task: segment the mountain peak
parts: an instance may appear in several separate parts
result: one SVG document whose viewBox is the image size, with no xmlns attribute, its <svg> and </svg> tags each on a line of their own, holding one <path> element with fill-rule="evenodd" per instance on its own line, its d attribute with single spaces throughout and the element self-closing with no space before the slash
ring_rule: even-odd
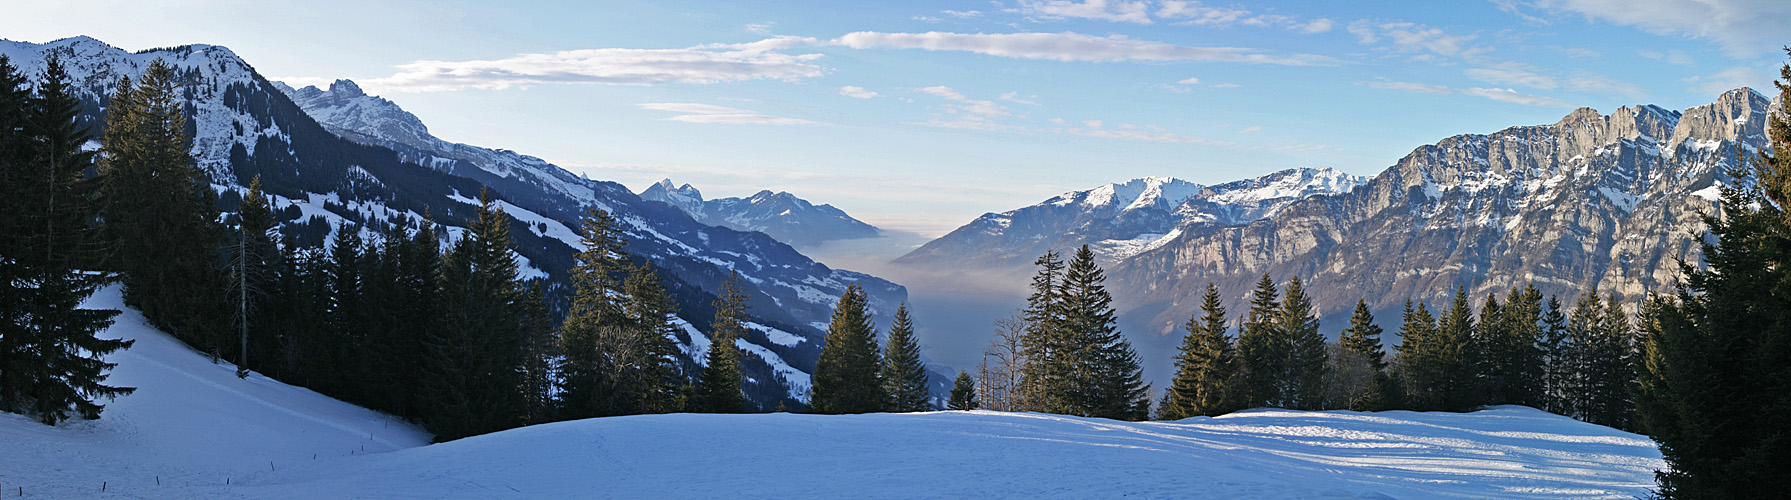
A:
<svg viewBox="0 0 1791 500">
<path fill-rule="evenodd" d="M 362 89 L 354 82 L 348 79 L 338 79 L 331 83 L 329 87 L 329 92 L 337 95 L 343 98 L 352 98 L 361 97 L 366 95 Z"/>
</svg>

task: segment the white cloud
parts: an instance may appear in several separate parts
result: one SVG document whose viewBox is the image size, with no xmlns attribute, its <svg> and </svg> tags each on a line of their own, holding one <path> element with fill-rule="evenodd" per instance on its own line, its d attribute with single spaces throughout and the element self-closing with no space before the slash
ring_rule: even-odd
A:
<svg viewBox="0 0 1791 500">
<path fill-rule="evenodd" d="M 1100 120 L 1083 120 L 1082 122 L 1083 126 L 1092 129 L 1099 129 L 1103 127 L 1104 123 Z"/>
<path fill-rule="evenodd" d="M 1106 62 L 1125 61 L 1195 61 L 1275 64 L 1300 66 L 1336 64 L 1330 57 L 1301 54 L 1286 56 L 1267 55 L 1253 49 L 1229 47 L 1196 47 L 1157 42 L 1135 40 L 1119 35 L 1100 37 L 1070 32 L 1058 33 L 968 34 L 943 32 L 909 33 L 854 32 L 833 40 L 832 44 L 858 49 L 920 49 L 938 51 L 965 51 L 1002 57 L 1064 61 Z"/>
<path fill-rule="evenodd" d="M 869 99 L 882 96 L 879 93 L 856 86 L 844 86 L 839 89 L 839 94 L 843 96 L 861 99 Z"/>
<path fill-rule="evenodd" d="M 1791 3 L 1784 0 L 1661 0 L 1642 2 L 1627 0 L 1537 0 L 1534 5 L 1551 10 L 1576 12 L 1591 19 L 1634 27 L 1653 34 L 1687 36 L 1713 41 L 1734 56 L 1755 56 L 1774 52 L 1785 40 L 1785 27 L 1791 24 Z"/>
<path fill-rule="evenodd" d="M 815 124 L 815 122 L 801 119 L 763 115 L 742 109 L 699 103 L 643 103 L 636 105 L 643 109 L 681 113 L 685 113 L 665 118 L 667 120 L 694 123 L 721 124 L 755 124 L 788 125 Z"/>
<path fill-rule="evenodd" d="M 1197 1 L 1167 0 L 1161 3 L 1157 16 L 1164 19 L 1186 19 L 1186 24 L 1209 26 L 1224 26 L 1234 24 L 1249 17 L 1251 13 L 1249 10 L 1206 6 Z"/>
<path fill-rule="evenodd" d="M 946 86 L 934 86 L 920 89 L 922 92 L 949 100 L 960 101 L 968 100 L 965 96 L 956 90 Z"/>
<path fill-rule="evenodd" d="M 1559 82 L 1554 78 L 1523 70 L 1515 69 L 1473 68 L 1463 72 L 1468 76 L 1483 81 L 1497 84 L 1512 85 L 1522 85 L 1537 88 L 1552 90 L 1559 86 Z"/>
<path fill-rule="evenodd" d="M 1361 84 L 1376 88 L 1431 94 L 1455 94 L 1481 97 L 1503 102 L 1542 107 L 1571 107 L 1572 103 L 1560 99 L 1519 93 L 1510 88 L 1474 88 L 1458 89 L 1445 86 L 1407 82 L 1389 81 L 1379 81 L 1377 82 L 1361 82 Z"/>
<path fill-rule="evenodd" d="M 1636 55 L 1649 59 L 1658 60 L 1677 65 L 1689 65 L 1695 62 L 1693 58 L 1688 54 L 1679 50 L 1670 50 L 1664 53 L 1648 50 L 1637 50 Z"/>
<path fill-rule="evenodd" d="M 1335 22 L 1329 19 L 1321 18 L 1305 24 L 1294 24 L 1288 28 L 1307 34 L 1313 34 L 1327 32 L 1335 27 Z"/>
<path fill-rule="evenodd" d="M 999 99 L 1010 102 L 1027 105 L 1039 105 L 1036 101 L 1030 100 L 1035 98 L 1038 96 L 1028 96 L 1028 98 L 1023 98 L 1019 97 L 1017 91 L 1010 91 L 999 96 Z"/>
<path fill-rule="evenodd" d="M 1237 88 L 1241 86 L 1239 84 L 1231 83 L 1222 83 L 1218 84 L 1214 84 L 1210 87 L 1217 88 Z"/>
<path fill-rule="evenodd" d="M 1177 81 L 1176 83 L 1184 85 L 1192 85 L 1197 84 L 1201 81 L 1196 77 L 1191 77 L 1181 80 Z"/>
<path fill-rule="evenodd" d="M 1439 29 L 1407 22 L 1394 22 L 1377 25 L 1381 35 L 1399 50 L 1407 52 L 1426 51 L 1445 56 L 1470 56 L 1490 49 L 1482 47 L 1466 47 L 1467 43 L 1475 39 L 1476 35 L 1451 35 Z"/>
<path fill-rule="evenodd" d="M 1084 136 L 1110 139 L 1153 142 L 1223 146 L 1236 146 L 1233 142 L 1216 140 L 1202 137 L 1185 135 L 1167 132 L 1154 132 L 1135 128 L 1122 130 L 1110 129 L 1082 129 L 1072 128 L 1064 131 L 1071 134 Z"/>
<path fill-rule="evenodd" d="M 771 35 L 771 30 L 775 23 L 771 22 L 767 22 L 765 23 L 755 23 L 746 25 L 746 29 L 750 32 L 761 35 Z"/>
<path fill-rule="evenodd" d="M 1710 75 L 1694 76 L 1682 80 L 1692 84 L 1691 89 L 1697 92 L 1713 95 L 1737 88 L 1746 87 L 1759 91 L 1771 89 L 1775 74 L 1758 68 L 1737 66 L 1726 69 Z"/>
<path fill-rule="evenodd" d="M 684 49 L 588 49 L 539 54 L 525 54 L 505 59 L 455 62 L 441 61 L 419 61 L 398 66 L 399 72 L 389 77 L 372 79 L 367 82 L 370 87 L 405 92 L 445 91 L 467 89 L 502 89 L 554 83 L 609 84 L 615 85 L 706 84 L 762 79 L 793 80 L 821 76 L 823 69 L 811 63 L 821 54 L 793 55 L 754 49 L 719 50 L 697 47 Z"/>
<path fill-rule="evenodd" d="M 1483 97 L 1499 101 L 1529 106 L 1548 107 L 1572 107 L 1571 103 L 1560 99 L 1522 94 L 1512 89 L 1486 88 L 1469 88 L 1456 91 L 1462 94 Z"/>
<path fill-rule="evenodd" d="M 1249 126 L 1239 130 L 1238 134 L 1245 134 L 1257 132 L 1261 130 L 1261 126 Z"/>
<path fill-rule="evenodd" d="M 1079 2 L 1071 0 L 1020 0 L 1018 4 L 1020 13 L 1052 19 L 1074 18 L 1134 23 L 1148 25 L 1153 23 L 1148 12 L 1149 5 L 1143 1 L 1113 0 L 1086 0 Z"/>
<path fill-rule="evenodd" d="M 970 18 L 982 16 L 982 12 L 974 10 L 963 11 L 945 10 L 941 12 L 947 15 L 958 18 Z"/>
</svg>

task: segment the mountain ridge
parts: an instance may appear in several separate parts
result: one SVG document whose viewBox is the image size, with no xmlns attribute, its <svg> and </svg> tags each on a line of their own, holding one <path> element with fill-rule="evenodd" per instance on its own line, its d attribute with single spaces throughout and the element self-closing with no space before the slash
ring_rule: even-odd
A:
<svg viewBox="0 0 1791 500">
<path fill-rule="evenodd" d="M 883 233 L 880 229 L 856 219 L 830 204 L 814 204 L 787 192 L 762 190 L 747 198 L 731 197 L 705 200 L 699 190 L 687 183 L 676 188 L 669 178 L 646 188 L 639 193 L 642 199 L 666 203 L 680 209 L 702 223 L 745 231 L 760 231 L 795 247 L 812 247 L 830 241 L 878 237 Z"/>
</svg>

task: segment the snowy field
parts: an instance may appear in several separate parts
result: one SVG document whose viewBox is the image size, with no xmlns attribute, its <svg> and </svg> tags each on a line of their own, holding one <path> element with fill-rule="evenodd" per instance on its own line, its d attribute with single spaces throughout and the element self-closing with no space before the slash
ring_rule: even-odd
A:
<svg viewBox="0 0 1791 500">
<path fill-rule="evenodd" d="M 256 376 L 239 381 L 228 364 L 215 364 L 166 336 L 143 326 L 141 316 L 128 310 L 107 334 L 138 339 L 136 346 L 111 357 L 119 365 L 111 382 L 140 388 L 136 394 L 115 401 L 100 420 L 47 427 L 15 415 L 0 413 L 0 496 L 34 498 L 1349 498 L 1632 498 L 1647 494 L 1654 470 L 1665 466 L 1647 438 L 1520 407 L 1499 407 L 1473 413 L 1249 411 L 1217 418 L 1135 423 L 1034 414 L 955 412 L 895 415 L 659 415 L 597 419 L 535 426 L 429 446 L 425 432 L 373 412 Z M 107 288 L 90 300 L 92 307 L 120 307 L 116 288 Z"/>
</svg>

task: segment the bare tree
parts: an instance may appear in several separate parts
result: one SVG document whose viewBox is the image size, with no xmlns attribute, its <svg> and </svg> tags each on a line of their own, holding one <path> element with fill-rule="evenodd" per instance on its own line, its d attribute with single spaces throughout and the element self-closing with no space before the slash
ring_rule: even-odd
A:
<svg viewBox="0 0 1791 500">
<path fill-rule="evenodd" d="M 995 337 L 988 348 L 984 350 L 977 376 L 977 395 L 982 409 L 1001 411 L 1028 411 L 1032 409 L 1026 404 L 1025 391 L 1022 386 L 1020 368 L 1024 363 L 1021 343 L 1026 330 L 1026 324 L 1021 314 L 1017 311 L 995 321 Z"/>
</svg>

